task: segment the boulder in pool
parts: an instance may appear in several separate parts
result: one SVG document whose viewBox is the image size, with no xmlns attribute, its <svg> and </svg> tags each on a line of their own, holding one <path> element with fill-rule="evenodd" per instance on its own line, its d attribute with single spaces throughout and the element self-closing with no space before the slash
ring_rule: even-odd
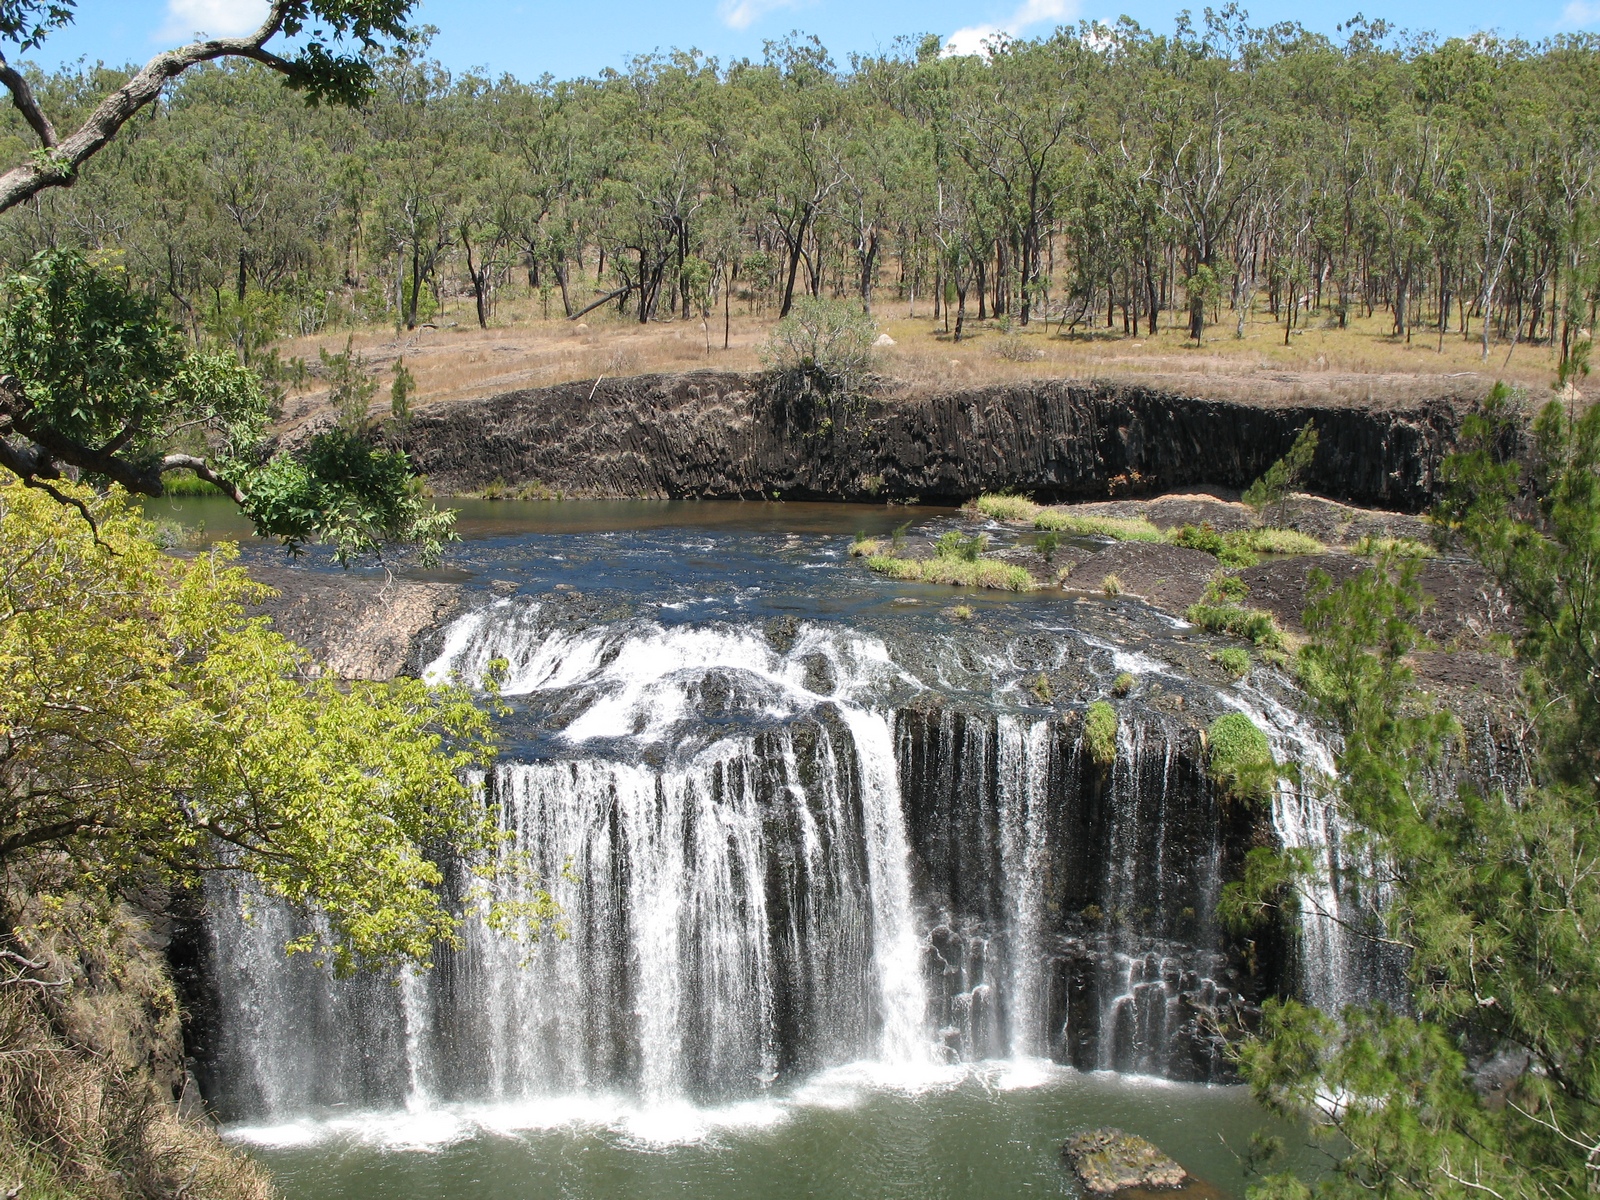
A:
<svg viewBox="0 0 1600 1200">
<path fill-rule="evenodd" d="M 1070 1164 L 1087 1192 L 1096 1195 L 1109 1195 L 1125 1189 L 1174 1189 L 1182 1187 L 1188 1178 L 1186 1170 L 1148 1141 L 1113 1128 L 1103 1128 L 1073 1135 L 1063 1146 L 1063 1156 Z"/>
</svg>

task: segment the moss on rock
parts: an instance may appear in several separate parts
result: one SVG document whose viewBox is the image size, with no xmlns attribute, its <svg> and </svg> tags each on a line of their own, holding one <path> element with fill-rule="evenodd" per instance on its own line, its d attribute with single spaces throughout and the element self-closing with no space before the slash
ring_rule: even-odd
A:
<svg viewBox="0 0 1600 1200">
<path fill-rule="evenodd" d="M 1170 1189 L 1182 1187 L 1189 1177 L 1183 1168 L 1146 1139 L 1112 1128 L 1103 1128 L 1074 1135 L 1063 1145 L 1063 1156 L 1073 1168 L 1086 1191 L 1095 1195 L 1109 1195 L 1129 1188 Z"/>
</svg>

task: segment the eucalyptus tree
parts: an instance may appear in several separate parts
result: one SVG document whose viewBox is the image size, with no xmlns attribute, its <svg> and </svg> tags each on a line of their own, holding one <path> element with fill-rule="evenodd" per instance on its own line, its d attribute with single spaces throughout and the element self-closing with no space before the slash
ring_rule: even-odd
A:
<svg viewBox="0 0 1600 1200">
<path fill-rule="evenodd" d="M 1044 234 L 1052 217 L 1056 193 L 1054 176 L 1072 128 L 1083 125 L 1087 108 L 1086 96 L 1079 77 L 1096 52 L 1079 37 L 1064 33 L 1042 44 L 1002 39 L 993 46 L 987 66 L 956 115 L 956 149 L 969 168 L 990 178 L 1005 209 L 1017 251 L 1021 324 L 1028 325 L 1041 271 Z"/>
<path fill-rule="evenodd" d="M 323 435 L 298 457 L 271 453 L 262 437 L 269 404 L 258 382 L 235 361 L 190 349 L 143 295 L 71 251 L 45 253 L 7 283 L 9 304 L 0 332 L 0 463 L 25 483 L 76 507 L 92 525 L 89 506 L 57 485 L 68 467 L 112 480 L 135 492 L 159 497 L 166 474 L 185 469 L 214 484 L 239 505 L 262 533 L 282 537 L 292 548 L 318 538 L 332 542 L 342 559 L 392 540 L 418 541 L 431 554 L 450 533 L 453 514 L 435 512 L 411 482 L 406 458 L 336 434 Z M 207 39 L 161 53 L 106 94 L 87 112 L 63 110 L 75 127 L 63 137 L 26 76 L 0 56 L 0 78 L 38 147 L 0 176 L 0 212 L 72 182 L 136 115 L 153 105 L 169 83 L 196 65 L 240 58 L 268 67 L 310 103 L 355 103 L 365 96 L 375 77 L 372 55 L 413 38 L 407 22 L 414 0 L 273 0 L 259 28 L 244 37 Z M 74 0 L 0 0 L 0 40 L 27 51 L 73 20 Z M 182 438 L 200 442 L 187 452 L 170 448 Z"/>
</svg>

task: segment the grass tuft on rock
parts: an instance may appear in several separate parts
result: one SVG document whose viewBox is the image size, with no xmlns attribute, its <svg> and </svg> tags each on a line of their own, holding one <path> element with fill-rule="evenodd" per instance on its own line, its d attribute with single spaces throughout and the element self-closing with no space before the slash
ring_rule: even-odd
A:
<svg viewBox="0 0 1600 1200">
<path fill-rule="evenodd" d="M 1235 604 L 1216 604 L 1203 603 L 1193 605 L 1186 611 L 1186 620 L 1209 632 L 1229 635 L 1249 641 L 1256 646 L 1276 650 L 1282 649 L 1285 643 L 1283 634 L 1272 615 L 1264 610 L 1251 609 Z"/>
<path fill-rule="evenodd" d="M 1024 522 L 1034 520 L 1041 507 L 1026 497 L 1008 493 L 988 493 L 980 495 L 973 504 L 979 512 L 994 520 L 1012 522 Z"/>
<path fill-rule="evenodd" d="M 1092 760 L 1102 769 L 1107 769 L 1115 763 L 1117 752 L 1118 716 L 1115 708 L 1106 700 L 1091 702 L 1087 709 L 1085 721 L 1085 741 Z"/>
<path fill-rule="evenodd" d="M 1203 551 L 1217 557 L 1221 566 L 1242 568 L 1257 565 L 1259 555 L 1310 555 L 1323 553 L 1326 548 L 1319 540 L 1294 530 L 1278 528 L 1264 528 L 1220 533 L 1207 522 L 1199 526 L 1187 525 L 1169 533 L 1168 540 L 1173 544 Z"/>
<path fill-rule="evenodd" d="M 1242 537 L 1248 549 L 1258 554 L 1297 556 L 1317 555 L 1325 552 L 1326 546 L 1315 538 L 1296 530 L 1266 527 L 1246 531 Z"/>
<path fill-rule="evenodd" d="M 1269 798 L 1277 773 L 1269 742 L 1264 732 L 1245 714 L 1233 711 L 1218 718 L 1207 729 L 1207 769 L 1212 780 L 1228 798 L 1238 800 L 1263 800 Z"/>
<path fill-rule="evenodd" d="M 874 571 L 899 580 L 1022 592 L 1032 590 L 1036 586 L 1032 577 L 1025 568 L 991 559 L 968 560 L 963 558 L 940 557 L 924 560 L 901 558 L 880 553 L 866 557 L 867 566 Z"/>
<path fill-rule="evenodd" d="M 1162 533 L 1145 518 L 1126 519 L 1075 514 L 1059 509 L 1040 509 L 1034 517 L 1035 529 L 1050 530 L 1069 535 L 1103 537 L 1119 541 L 1142 542 L 1159 542 L 1164 540 Z"/>
<path fill-rule="evenodd" d="M 1388 555 L 1400 558 L 1433 558 L 1438 556 L 1434 547 L 1424 542 L 1409 538 L 1376 537 L 1368 535 L 1361 538 L 1352 548 L 1355 554 L 1366 557 L 1377 557 Z"/>
</svg>

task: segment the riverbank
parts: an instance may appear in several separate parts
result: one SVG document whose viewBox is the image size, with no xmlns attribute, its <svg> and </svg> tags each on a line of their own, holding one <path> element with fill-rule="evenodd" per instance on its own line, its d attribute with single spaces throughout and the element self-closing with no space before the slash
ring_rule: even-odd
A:
<svg viewBox="0 0 1600 1200">
<path fill-rule="evenodd" d="M 422 408 L 406 430 L 406 446 L 435 493 L 579 497 L 825 500 L 959 504 L 984 492 L 1018 491 L 1045 503 L 1136 497 L 1200 485 L 1243 489 L 1283 454 L 1307 422 L 1317 423 L 1318 452 L 1304 483 L 1308 490 L 1343 502 L 1406 511 L 1424 509 L 1437 495 L 1439 465 L 1453 443 L 1462 416 L 1488 388 L 1471 379 L 1419 391 L 1371 377 L 1352 390 L 1297 391 L 1286 387 L 1267 397 L 1186 394 L 1159 384 L 1041 380 L 975 389 L 896 392 L 891 385 L 864 400 L 831 400 L 787 389 L 770 375 L 707 372 L 592 380 Z"/>
</svg>

